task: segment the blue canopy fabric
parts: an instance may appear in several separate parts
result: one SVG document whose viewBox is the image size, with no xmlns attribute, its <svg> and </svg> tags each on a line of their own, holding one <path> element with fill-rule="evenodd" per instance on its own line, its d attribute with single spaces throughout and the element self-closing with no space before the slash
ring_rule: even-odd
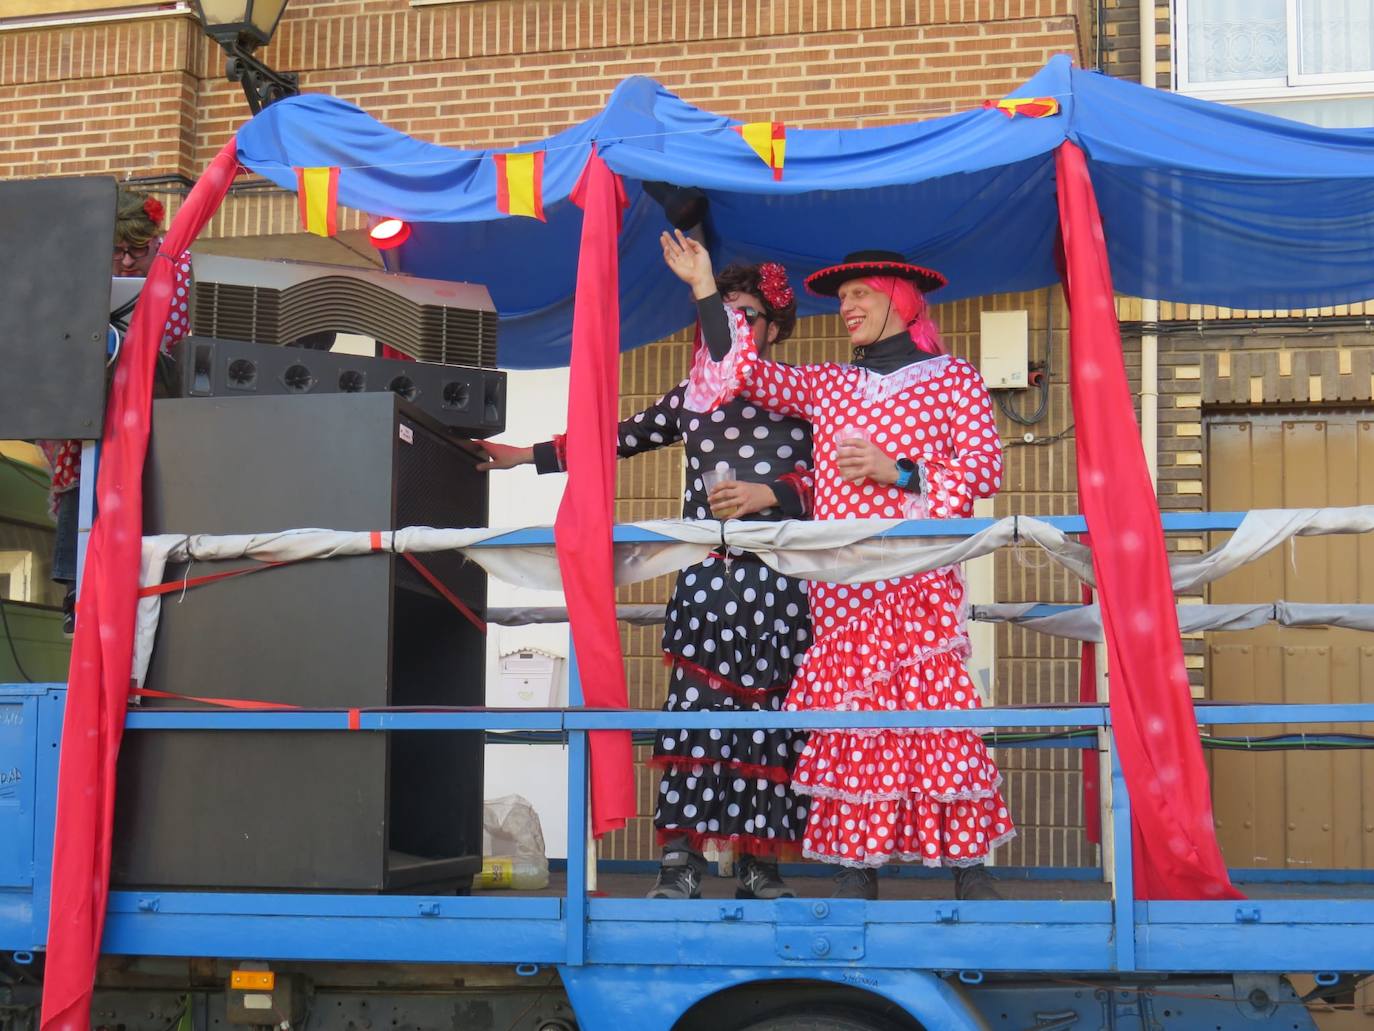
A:
<svg viewBox="0 0 1374 1031">
<path fill-rule="evenodd" d="M 593 145 L 624 182 L 630 203 L 620 240 L 622 350 L 642 346 L 689 325 L 695 313 L 686 292 L 662 263 L 658 237 L 668 222 L 641 184 L 659 181 L 701 188 L 709 198 L 706 239 L 717 261 L 774 259 L 786 265 L 798 290 L 800 315 L 834 311 L 834 303 L 801 292 L 800 278 L 862 247 L 895 250 L 950 277 L 934 301 L 1038 288 L 1057 282 L 1054 150 L 1067 138 L 1083 149 L 1090 164 L 1117 290 L 1133 296 L 1243 308 L 1304 308 L 1374 298 L 1374 129 L 1328 130 L 1156 90 L 1079 69 L 1061 55 L 1011 96 L 1057 98 L 1060 114 L 1032 119 L 987 108 L 917 123 L 846 130 L 787 128 L 784 173 L 779 181 L 734 128 L 740 123 L 693 107 L 645 77 L 625 79 L 594 118 L 514 151 L 543 151 L 543 222 L 498 211 L 495 151 L 459 151 L 416 140 L 327 95 L 305 95 L 271 104 L 237 134 L 240 163 L 287 189 L 296 189 L 295 167 L 338 166 L 340 204 L 412 222 L 412 236 L 388 258 L 393 269 L 418 276 L 486 284 L 501 317 L 497 358 L 504 368 L 534 368 L 567 365 L 581 213 L 568 199 Z"/>
</svg>

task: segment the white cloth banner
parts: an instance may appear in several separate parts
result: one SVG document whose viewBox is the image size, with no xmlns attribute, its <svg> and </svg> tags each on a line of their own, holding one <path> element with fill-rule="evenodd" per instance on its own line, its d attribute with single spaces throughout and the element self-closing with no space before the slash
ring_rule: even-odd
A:
<svg viewBox="0 0 1374 1031">
<path fill-rule="evenodd" d="M 778 572 L 803 580 L 862 583 L 949 567 L 1023 541 L 1040 547 L 1050 558 L 1089 585 L 1094 585 L 1091 551 L 1049 523 L 1030 517 L 1009 515 L 968 536 L 883 536 L 902 523 L 895 520 L 852 520 L 768 522 L 663 520 L 632 524 L 663 539 L 615 544 L 613 573 L 618 587 L 676 572 L 725 547 L 753 553 Z M 455 550 L 504 582 L 537 589 L 560 590 L 562 585 L 554 545 L 499 544 L 500 539 L 535 527 L 451 529 L 414 527 L 380 532 L 298 529 L 247 535 L 158 535 L 144 538 L 141 575 L 144 588 L 161 583 L 167 564 L 249 559 L 262 562 L 300 561 L 383 552 L 419 554 Z M 1251 511 L 1224 544 L 1203 555 L 1170 557 L 1174 591 L 1185 591 L 1216 579 L 1295 536 L 1374 531 L 1374 506 L 1343 508 Z M 133 677 L 141 685 L 148 666 L 160 610 L 161 596 L 141 597 L 137 616 Z M 1076 639 L 1091 631 L 1075 617 L 1061 622 Z M 1027 624 L 1061 620 L 1052 615 Z"/>
</svg>

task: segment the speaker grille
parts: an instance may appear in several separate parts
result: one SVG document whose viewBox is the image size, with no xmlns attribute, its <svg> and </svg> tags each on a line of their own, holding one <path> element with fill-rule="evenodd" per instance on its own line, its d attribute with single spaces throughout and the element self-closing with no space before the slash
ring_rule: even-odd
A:
<svg viewBox="0 0 1374 1031">
<path fill-rule="evenodd" d="M 257 261 L 212 255 L 195 257 L 192 323 L 194 334 L 285 346 L 315 332 L 330 330 L 367 335 L 423 362 L 495 369 L 498 319 L 484 287 L 392 275 L 381 271 L 295 263 Z"/>
</svg>

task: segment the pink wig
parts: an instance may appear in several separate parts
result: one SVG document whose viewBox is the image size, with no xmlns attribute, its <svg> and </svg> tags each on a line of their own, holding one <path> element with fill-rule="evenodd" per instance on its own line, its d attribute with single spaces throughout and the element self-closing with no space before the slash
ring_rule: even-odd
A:
<svg viewBox="0 0 1374 1031">
<path fill-rule="evenodd" d="M 916 347 L 930 354 L 943 354 L 947 352 L 940 338 L 938 328 L 928 314 L 925 295 L 910 281 L 903 278 L 888 276 L 864 277 L 864 282 L 871 289 L 889 296 L 894 309 L 901 319 Z"/>
</svg>

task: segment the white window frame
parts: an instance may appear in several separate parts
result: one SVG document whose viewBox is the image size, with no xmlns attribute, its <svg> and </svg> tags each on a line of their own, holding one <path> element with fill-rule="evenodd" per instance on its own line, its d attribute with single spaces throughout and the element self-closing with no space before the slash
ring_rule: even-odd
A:
<svg viewBox="0 0 1374 1031">
<path fill-rule="evenodd" d="M 1307 99 L 1335 99 L 1374 94 L 1374 72 L 1299 74 L 1300 47 L 1299 0 L 1284 0 L 1286 20 L 1288 73 L 1282 78 L 1234 80 L 1218 83 L 1188 81 L 1188 8 L 1190 0 L 1172 0 L 1171 19 L 1174 56 L 1174 87 L 1177 92 L 1210 100 L 1225 101 Z"/>
<path fill-rule="evenodd" d="M 29 550 L 5 550 L 0 552 L 0 576 L 8 581 L 4 596 L 5 600 L 26 603 L 34 601 L 34 554 Z"/>
</svg>

